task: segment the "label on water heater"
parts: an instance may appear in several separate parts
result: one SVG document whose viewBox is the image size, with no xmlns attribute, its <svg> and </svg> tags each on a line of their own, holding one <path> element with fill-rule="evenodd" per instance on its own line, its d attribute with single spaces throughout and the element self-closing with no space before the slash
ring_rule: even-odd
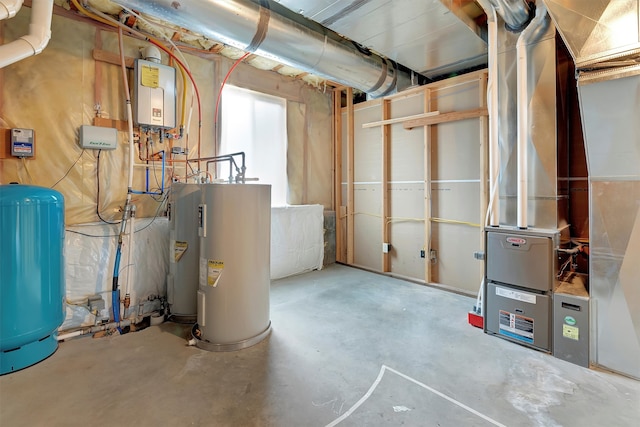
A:
<svg viewBox="0 0 640 427">
<path fill-rule="evenodd" d="M 188 248 L 188 242 L 174 241 L 173 240 L 173 245 L 174 259 L 176 263 L 179 262 L 187 250 Z"/>
<path fill-rule="evenodd" d="M 218 284 L 221 275 L 224 268 L 224 262 L 220 260 L 207 260 L 207 285 L 209 286 L 216 287 Z"/>
</svg>

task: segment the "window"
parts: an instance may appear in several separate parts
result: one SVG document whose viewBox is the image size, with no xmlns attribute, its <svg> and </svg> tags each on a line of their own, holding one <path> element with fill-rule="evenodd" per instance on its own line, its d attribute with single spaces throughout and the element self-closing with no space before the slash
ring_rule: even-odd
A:
<svg viewBox="0 0 640 427">
<path fill-rule="evenodd" d="M 286 205 L 287 192 L 287 140 L 286 117 L 286 101 L 287 100 L 228 85 L 223 90 L 221 105 L 221 134 L 220 155 L 243 151 L 246 156 L 246 178 L 259 178 L 258 183 L 272 184 L 271 196 L 272 206 L 281 206 Z M 223 178 L 229 176 L 228 164 L 221 163 L 218 170 L 218 176 Z"/>
</svg>

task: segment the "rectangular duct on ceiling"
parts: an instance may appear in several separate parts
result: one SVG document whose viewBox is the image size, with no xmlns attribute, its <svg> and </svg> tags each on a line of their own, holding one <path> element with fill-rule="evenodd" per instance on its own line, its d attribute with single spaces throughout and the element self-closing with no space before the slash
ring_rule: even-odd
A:
<svg viewBox="0 0 640 427">
<path fill-rule="evenodd" d="M 640 56 L 640 2 L 636 0 L 544 0 L 551 15 L 575 61 L 577 68 L 581 68 L 612 61 L 616 62 Z"/>
</svg>

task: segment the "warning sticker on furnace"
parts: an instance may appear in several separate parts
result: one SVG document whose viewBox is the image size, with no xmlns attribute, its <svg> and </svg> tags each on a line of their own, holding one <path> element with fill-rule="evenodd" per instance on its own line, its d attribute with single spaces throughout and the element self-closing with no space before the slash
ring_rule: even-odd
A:
<svg viewBox="0 0 640 427">
<path fill-rule="evenodd" d="M 499 333 L 508 337 L 528 343 L 534 343 L 534 319 L 520 315 L 501 310 L 499 311 Z"/>
<path fill-rule="evenodd" d="M 224 262 L 219 260 L 208 260 L 207 271 L 207 285 L 209 286 L 216 287 L 221 275 L 224 268 Z"/>
</svg>

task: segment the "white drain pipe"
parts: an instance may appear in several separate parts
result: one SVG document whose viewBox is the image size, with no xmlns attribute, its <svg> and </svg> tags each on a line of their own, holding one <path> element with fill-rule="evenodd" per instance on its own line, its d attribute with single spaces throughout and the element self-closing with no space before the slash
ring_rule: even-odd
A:
<svg viewBox="0 0 640 427">
<path fill-rule="evenodd" d="M 523 229 L 528 228 L 528 142 L 530 134 L 529 117 L 528 63 L 527 46 L 535 42 L 549 27 L 543 23 L 547 15 L 547 10 L 544 2 L 538 1 L 535 17 L 519 37 L 516 44 L 517 62 L 517 183 L 517 227 Z"/>
<path fill-rule="evenodd" d="M 499 226 L 500 215 L 499 196 L 499 169 L 500 165 L 499 152 L 499 144 L 498 121 L 499 114 L 498 95 L 498 59 L 497 16 L 496 11 L 492 4 L 489 0 L 477 0 L 487 15 L 488 33 L 488 70 L 487 101 L 489 112 L 489 185 L 490 193 L 488 211 L 488 217 L 484 222 L 489 226 Z"/>
<path fill-rule="evenodd" d="M 47 45 L 51 37 L 51 25 L 53 6 L 53 0 L 33 0 L 28 34 L 7 44 L 0 46 L 0 68 L 2 68 L 26 58 L 39 54 Z M 7 17 L 11 17 L 11 11 L 8 6 L 13 5 L 19 9 L 18 2 L 21 6 L 22 1 L 3 1 L 4 10 L 0 13 L 0 17 L 6 13 Z"/>
<path fill-rule="evenodd" d="M 0 0 L 0 21 L 5 19 L 14 17 L 21 8 L 24 0 Z"/>
</svg>

